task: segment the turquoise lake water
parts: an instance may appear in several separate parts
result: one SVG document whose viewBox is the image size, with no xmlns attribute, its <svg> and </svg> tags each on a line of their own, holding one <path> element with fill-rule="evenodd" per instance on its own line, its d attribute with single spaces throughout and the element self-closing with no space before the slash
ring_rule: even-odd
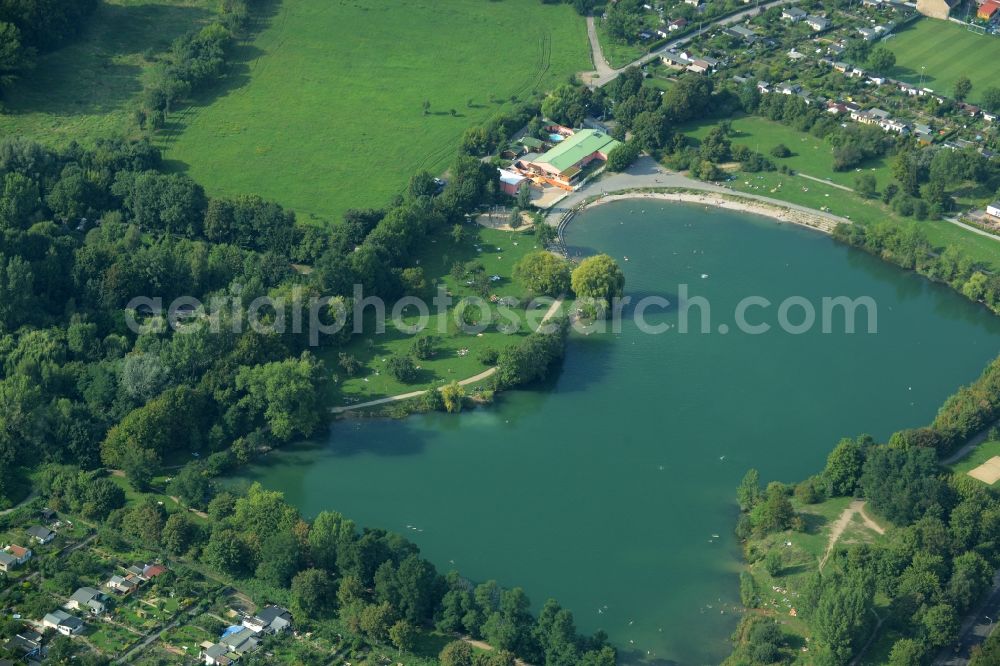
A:
<svg viewBox="0 0 1000 666">
<path fill-rule="evenodd" d="M 846 247 L 816 232 L 748 215 L 693 206 L 642 201 L 607 204 L 579 215 L 568 230 L 566 239 L 574 253 L 608 252 L 622 263 L 630 296 L 661 295 L 676 303 L 680 284 L 711 302 L 713 332 L 721 322 L 731 326 L 730 334 L 677 333 L 677 307 L 648 317 L 651 322 L 675 324 L 665 335 L 644 335 L 626 321 L 620 334 L 573 336 L 563 366 L 547 386 L 504 394 L 496 405 L 453 416 L 434 414 L 393 421 L 350 421 L 333 424 L 328 438 L 275 453 L 243 475 L 282 492 L 308 516 L 334 508 L 363 524 L 395 530 L 414 540 L 442 572 L 452 568 L 477 581 L 493 578 L 508 586 L 522 585 L 537 607 L 550 595 L 574 611 L 579 629 L 607 631 L 626 662 L 716 664 L 729 652 L 728 638 L 737 621 L 739 549 L 732 532 L 736 517 L 734 489 L 748 467 L 758 467 L 763 480 L 795 481 L 819 470 L 838 438 L 866 432 L 883 439 L 895 430 L 929 423 L 942 401 L 960 385 L 973 380 L 1000 349 L 1000 320 L 951 291 Z M 753 322 L 777 323 L 777 303 L 798 295 L 818 305 L 823 296 L 870 296 L 877 304 L 878 334 L 823 334 L 818 328 L 801 336 L 774 331 L 760 336 L 735 333 L 733 313 L 739 300 L 762 295 L 775 306 L 750 310 Z"/>
</svg>

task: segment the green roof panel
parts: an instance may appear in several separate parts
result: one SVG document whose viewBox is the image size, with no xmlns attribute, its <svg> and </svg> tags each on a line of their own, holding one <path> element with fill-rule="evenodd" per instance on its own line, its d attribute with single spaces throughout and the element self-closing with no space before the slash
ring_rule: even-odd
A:
<svg viewBox="0 0 1000 666">
<path fill-rule="evenodd" d="M 549 164 L 560 172 L 562 172 L 575 165 L 589 155 L 595 152 L 600 152 L 606 155 L 620 143 L 605 133 L 597 130 L 584 129 L 579 131 L 567 138 L 539 157 L 535 162 Z"/>
</svg>

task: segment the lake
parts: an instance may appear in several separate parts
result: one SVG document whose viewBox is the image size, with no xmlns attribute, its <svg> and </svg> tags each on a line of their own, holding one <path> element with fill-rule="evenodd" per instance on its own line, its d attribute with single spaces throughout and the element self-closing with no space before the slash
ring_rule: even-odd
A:
<svg viewBox="0 0 1000 666">
<path fill-rule="evenodd" d="M 399 420 L 346 421 L 334 424 L 326 441 L 306 443 L 272 455 L 243 475 L 281 491 L 308 516 L 334 508 L 362 524 L 395 530 L 414 540 L 442 572 L 454 567 L 476 581 L 494 578 L 506 586 L 522 585 L 537 607 L 550 596 L 574 611 L 580 630 L 605 629 L 628 662 L 716 664 L 726 655 L 737 615 L 740 550 L 732 533 L 737 515 L 733 491 L 748 467 L 758 467 L 763 481 L 796 481 L 820 470 L 838 438 L 866 432 L 883 439 L 897 429 L 927 424 L 947 396 L 976 377 L 998 351 L 1000 319 L 949 290 L 840 244 L 817 232 L 742 213 L 649 201 L 624 201 L 597 207 L 578 215 L 566 233 L 572 254 L 609 253 L 621 263 L 631 296 L 661 295 L 676 303 L 681 284 L 711 303 L 712 333 L 677 332 L 678 308 L 649 312 L 648 322 L 674 324 L 664 335 L 647 335 L 627 320 L 619 334 L 572 336 L 561 371 L 545 387 L 505 393 L 495 405 L 454 416 L 434 414 Z M 823 297 L 871 297 L 877 303 L 877 333 L 823 334 L 819 326 L 798 336 L 778 330 L 777 304 L 796 295 L 818 305 Z M 773 325 L 767 334 L 718 333 L 717 323 L 733 324 L 737 302 L 748 296 L 763 296 L 775 305 L 748 309 L 746 320 Z M 802 309 L 791 308 L 788 319 L 801 322 Z"/>
</svg>

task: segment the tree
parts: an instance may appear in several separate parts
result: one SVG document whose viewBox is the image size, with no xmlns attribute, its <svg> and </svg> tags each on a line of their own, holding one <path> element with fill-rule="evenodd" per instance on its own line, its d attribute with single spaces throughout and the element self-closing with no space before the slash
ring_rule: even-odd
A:
<svg viewBox="0 0 1000 666">
<path fill-rule="evenodd" d="M 226 575 L 238 578 L 247 578 L 252 571 L 252 556 L 246 544 L 238 533 L 231 529 L 217 528 L 213 532 L 203 552 L 204 561 L 212 567 Z"/>
<path fill-rule="evenodd" d="M 955 81 L 953 94 L 955 99 L 960 102 L 965 100 L 971 92 L 973 85 L 971 81 L 967 76 L 963 75 Z"/>
<path fill-rule="evenodd" d="M 866 172 L 855 176 L 855 189 L 858 193 L 867 198 L 874 198 L 878 195 L 876 177 L 872 174 Z"/>
<path fill-rule="evenodd" d="M 386 601 L 379 604 L 371 604 L 364 607 L 361 612 L 359 620 L 359 627 L 369 639 L 377 643 L 384 643 L 388 637 L 389 629 L 393 620 L 393 609 Z"/>
<path fill-rule="evenodd" d="M 442 666 L 472 666 L 473 662 L 473 651 L 471 646 L 463 641 L 452 641 L 444 647 L 438 657 Z"/>
<path fill-rule="evenodd" d="M 389 630 L 389 637 L 391 641 L 397 648 L 401 652 L 412 650 L 417 633 L 413 625 L 404 619 L 394 623 Z"/>
<path fill-rule="evenodd" d="M 416 359 L 427 360 L 433 358 L 436 352 L 436 345 L 438 341 L 437 337 L 432 335 L 424 335 L 416 338 L 411 346 L 411 353 Z"/>
<path fill-rule="evenodd" d="M 26 52 L 22 45 L 20 32 L 16 26 L 11 23 L 0 21 L 0 89 L 9 85 L 16 79 L 21 71 L 30 61 Z"/>
<path fill-rule="evenodd" d="M 620 172 L 624 171 L 639 157 L 640 149 L 637 143 L 633 141 L 626 141 L 613 148 L 608 155 L 608 159 L 606 165 L 608 170 L 616 172 Z"/>
<path fill-rule="evenodd" d="M 872 49 L 868 56 L 867 61 L 868 68 L 874 72 L 880 74 L 888 73 L 895 65 L 896 61 L 895 53 L 883 46 L 878 46 Z"/>
<path fill-rule="evenodd" d="M 788 496 L 787 490 L 783 484 L 776 482 L 771 482 L 765 491 L 763 500 L 755 506 L 750 515 L 753 526 L 762 533 L 766 533 L 788 529 L 791 525 L 795 514 Z"/>
<path fill-rule="evenodd" d="M 331 608 L 331 601 L 335 598 L 335 594 L 333 582 L 328 573 L 322 569 L 310 568 L 297 573 L 292 580 L 291 587 L 293 602 L 298 610 L 307 617 L 316 619 L 324 616 Z"/>
<path fill-rule="evenodd" d="M 408 355 L 395 355 L 390 357 L 386 363 L 386 369 L 389 374 L 397 380 L 404 383 L 410 383 L 416 380 L 418 373 L 416 366 L 412 358 Z"/>
<path fill-rule="evenodd" d="M 286 442 L 296 436 L 307 437 L 313 433 L 322 421 L 321 394 L 326 378 L 322 363 L 308 352 L 303 352 L 300 357 L 240 369 L 236 377 L 236 387 L 245 394 L 238 403 L 251 414 L 264 420 L 275 437 Z"/>
<path fill-rule="evenodd" d="M 771 153 L 772 156 L 778 158 L 786 158 L 791 156 L 792 152 L 786 145 L 780 143 L 772 148 Z"/>
<path fill-rule="evenodd" d="M 513 272 L 514 278 L 520 282 L 533 293 L 557 297 L 568 291 L 571 285 L 571 275 L 570 262 L 548 251 L 536 251 L 525 255 L 515 267 Z"/>
<path fill-rule="evenodd" d="M 751 469 L 746 472 L 737 489 L 737 499 L 741 511 L 748 512 L 758 503 L 761 497 L 761 492 L 759 474 L 756 469 Z"/>
<path fill-rule="evenodd" d="M 571 286 L 578 298 L 588 298 L 608 302 L 623 295 L 625 279 L 624 275 L 614 259 L 605 254 L 599 254 L 583 260 L 571 274 Z"/>
<path fill-rule="evenodd" d="M 289 530 L 279 530 L 266 536 L 261 543 L 259 562 L 255 574 L 257 578 L 276 586 L 286 588 L 298 570 L 300 562 L 300 547 L 299 542 L 295 535 Z"/>
<path fill-rule="evenodd" d="M 1000 112 L 1000 87 L 991 86 L 983 91 L 981 97 L 982 105 L 989 111 L 995 113 Z"/>
<path fill-rule="evenodd" d="M 213 492 L 212 483 L 205 472 L 203 464 L 189 463 L 170 481 L 169 492 L 179 498 L 185 505 L 198 509 L 205 509 L 212 496 Z"/>
<path fill-rule="evenodd" d="M 913 666 L 923 663 L 926 653 L 926 648 L 924 644 L 917 639 L 903 638 L 898 640 L 894 643 L 889 656 L 889 666 Z"/>
<path fill-rule="evenodd" d="M 442 387 L 441 393 L 445 410 L 450 413 L 456 413 L 461 411 L 465 395 L 464 387 L 460 385 L 456 380 Z"/>
<path fill-rule="evenodd" d="M 167 519 L 162 531 L 161 538 L 163 545 L 171 554 L 182 555 L 187 552 L 194 541 L 198 532 L 197 527 L 186 512 L 178 512 L 170 515 Z"/>
<path fill-rule="evenodd" d="M 830 491 L 834 496 L 848 495 L 853 493 L 861 476 L 864 459 L 864 452 L 861 439 L 855 440 L 845 438 L 840 441 L 833 451 L 829 454 L 823 476 L 829 485 Z"/>
<path fill-rule="evenodd" d="M 953 607 L 946 604 L 938 604 L 926 610 L 923 614 L 921 621 L 925 636 L 930 646 L 935 647 L 941 647 L 953 642 L 958 635 L 959 625 L 958 618 Z"/>
</svg>

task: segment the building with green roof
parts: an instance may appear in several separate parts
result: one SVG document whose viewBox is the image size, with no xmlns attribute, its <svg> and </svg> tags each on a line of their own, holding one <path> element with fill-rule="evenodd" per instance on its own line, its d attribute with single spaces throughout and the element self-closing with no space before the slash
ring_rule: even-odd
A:
<svg viewBox="0 0 1000 666">
<path fill-rule="evenodd" d="M 528 165 L 531 170 L 564 186 L 569 186 L 587 165 L 595 159 L 607 160 L 608 154 L 621 143 L 604 132 L 596 130 L 584 129 L 576 132 L 539 157 Z"/>
</svg>

